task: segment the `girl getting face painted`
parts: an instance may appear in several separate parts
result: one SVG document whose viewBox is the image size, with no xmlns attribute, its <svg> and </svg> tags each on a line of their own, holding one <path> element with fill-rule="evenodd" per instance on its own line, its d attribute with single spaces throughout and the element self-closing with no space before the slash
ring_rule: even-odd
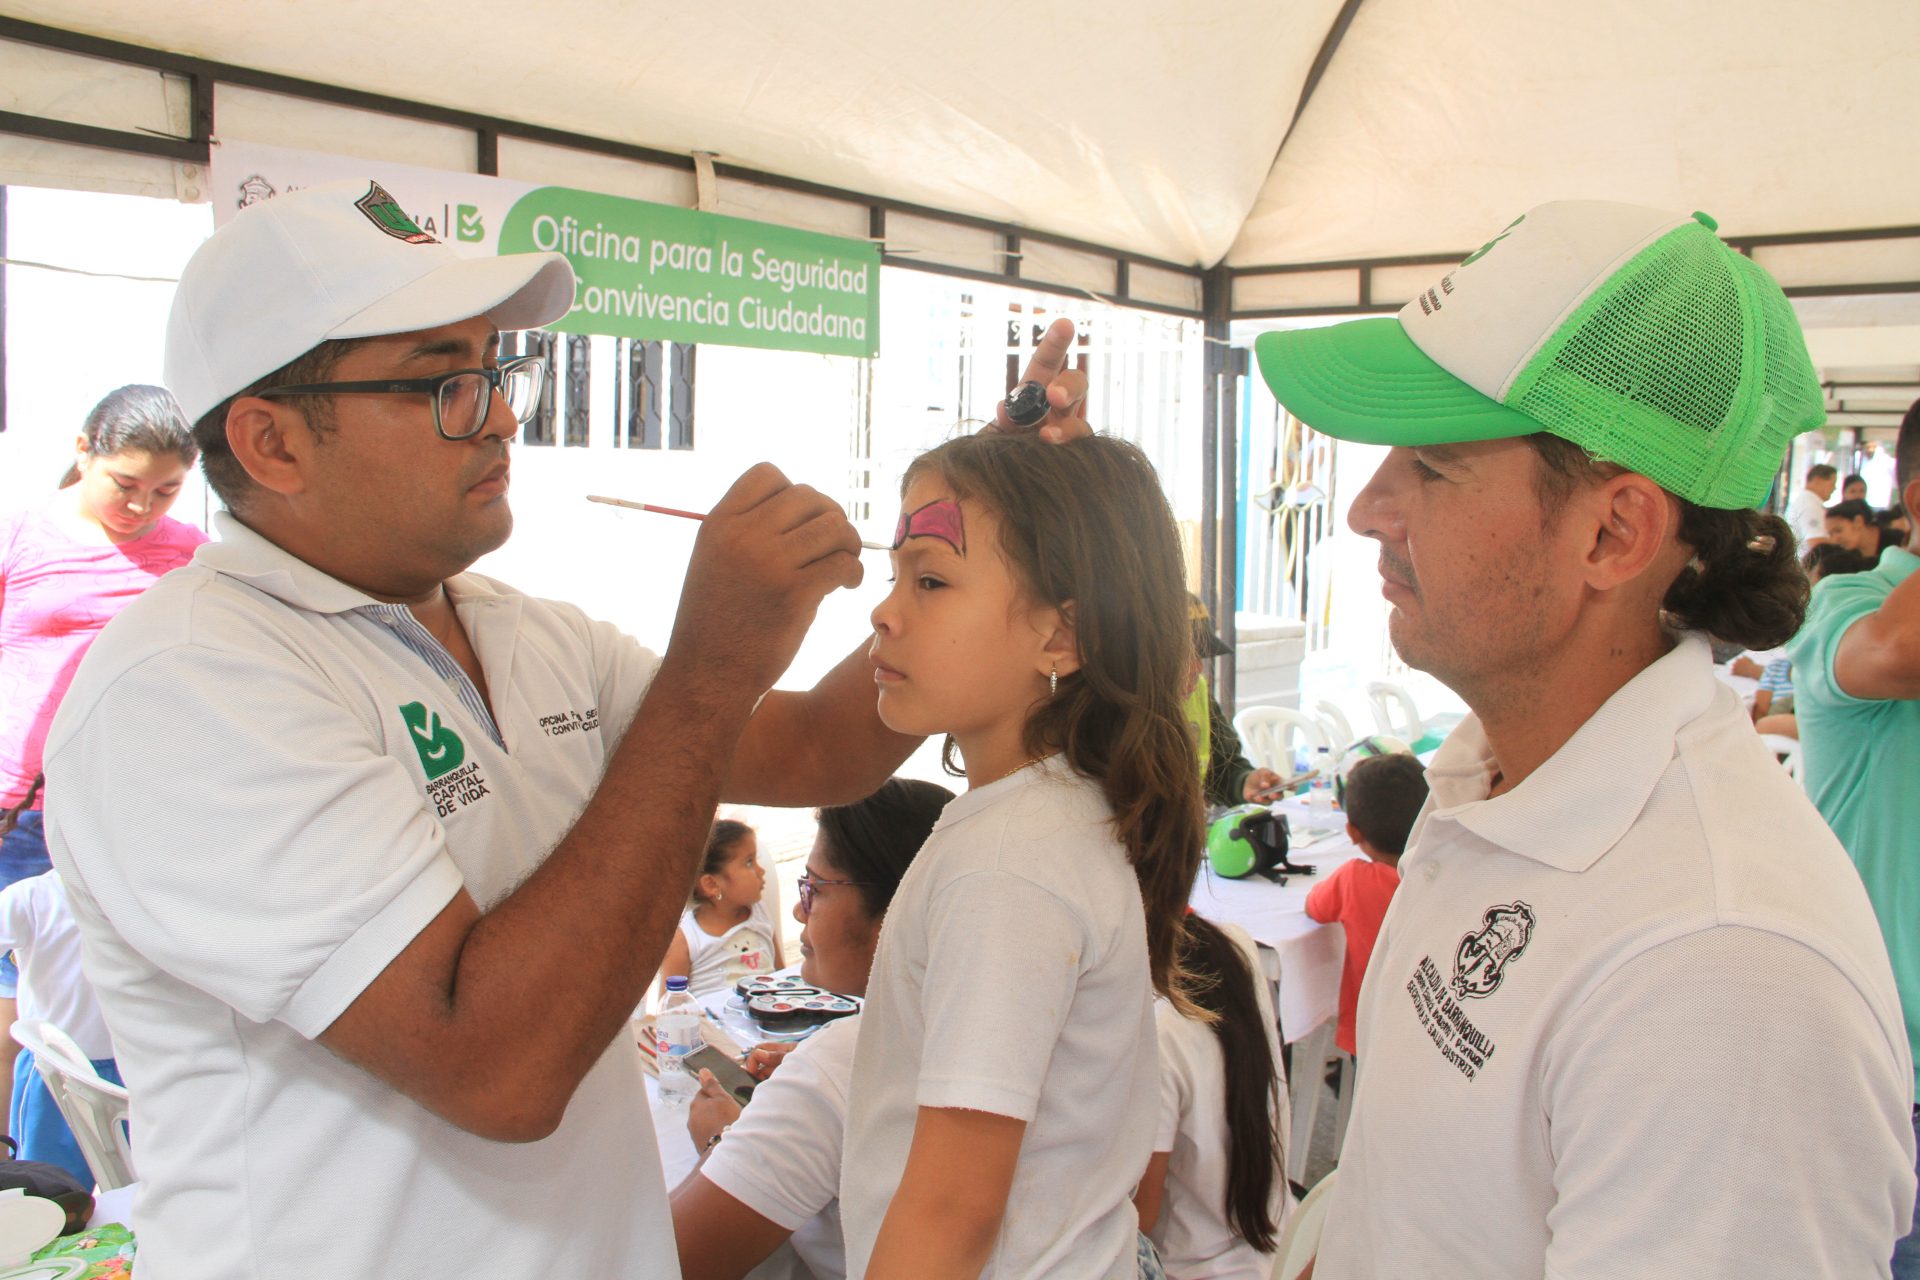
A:
<svg viewBox="0 0 1920 1280">
<path fill-rule="evenodd" d="M 1176 951 L 1202 842 L 1197 754 L 1181 708 L 1192 652 L 1179 539 L 1153 469 L 1132 445 L 1100 436 L 1063 446 L 988 434 L 950 441 L 909 468 L 894 545 L 892 590 L 872 614 L 879 717 L 901 734 L 945 734 L 964 764 L 970 792 L 950 805 L 892 907 L 869 984 L 843 1169 L 857 1171 L 841 1187 L 851 1270 L 871 1277 L 1116 1275 L 1135 1267 L 1137 1218 L 1128 1199 L 1151 1151 L 1159 1080 L 1149 988 L 1188 1005 Z"/>
</svg>

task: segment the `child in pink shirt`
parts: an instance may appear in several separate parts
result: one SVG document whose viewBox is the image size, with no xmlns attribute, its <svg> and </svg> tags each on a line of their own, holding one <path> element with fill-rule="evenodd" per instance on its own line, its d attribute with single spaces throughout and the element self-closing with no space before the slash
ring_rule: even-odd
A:
<svg viewBox="0 0 1920 1280">
<path fill-rule="evenodd" d="M 1345 933 L 1346 945 L 1341 984 L 1336 1042 L 1341 1050 L 1353 1055 L 1359 992 L 1372 949 L 1392 896 L 1399 884 L 1397 864 L 1428 791 L 1423 766 L 1412 755 L 1396 754 L 1363 759 L 1350 770 L 1344 800 L 1348 835 L 1366 856 L 1341 866 L 1331 877 L 1315 886 L 1306 898 L 1305 912 L 1319 923 L 1340 923 Z"/>
</svg>

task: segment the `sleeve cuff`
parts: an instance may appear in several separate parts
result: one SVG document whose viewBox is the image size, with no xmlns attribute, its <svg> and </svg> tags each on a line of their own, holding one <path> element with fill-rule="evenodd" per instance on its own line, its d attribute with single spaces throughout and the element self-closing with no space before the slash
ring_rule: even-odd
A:
<svg viewBox="0 0 1920 1280">
<path fill-rule="evenodd" d="M 364 990 L 452 899 L 465 883 L 453 861 L 443 853 L 426 864 L 420 874 L 340 946 L 296 991 L 280 1015 L 281 1021 L 306 1038 L 315 1039 L 331 1025 Z"/>
<path fill-rule="evenodd" d="M 1038 1095 L 1014 1090 L 993 1083 L 972 1079 L 928 1078 L 923 1076 L 917 1091 L 916 1104 L 923 1107 L 980 1111 L 1031 1123 L 1037 1113 Z"/>
</svg>

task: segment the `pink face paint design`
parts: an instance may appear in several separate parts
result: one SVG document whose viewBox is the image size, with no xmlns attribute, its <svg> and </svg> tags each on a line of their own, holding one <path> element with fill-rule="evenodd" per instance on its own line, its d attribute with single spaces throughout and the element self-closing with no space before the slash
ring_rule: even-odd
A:
<svg viewBox="0 0 1920 1280">
<path fill-rule="evenodd" d="M 931 537 L 945 541 L 958 555 L 966 556 L 966 545 L 963 513 L 957 502 L 951 499 L 941 499 L 924 505 L 910 513 L 903 512 L 899 519 L 891 549 L 898 550 L 911 537 Z"/>
</svg>

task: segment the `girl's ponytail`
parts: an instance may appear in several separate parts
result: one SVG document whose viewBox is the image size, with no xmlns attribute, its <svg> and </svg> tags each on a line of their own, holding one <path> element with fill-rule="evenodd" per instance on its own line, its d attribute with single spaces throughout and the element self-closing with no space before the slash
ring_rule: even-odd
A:
<svg viewBox="0 0 1920 1280">
<path fill-rule="evenodd" d="M 1274 1251 L 1278 1225 L 1269 1213 L 1273 1187 L 1283 1156 L 1276 1118 L 1279 1111 L 1278 1070 L 1254 983 L 1265 980 L 1252 972 L 1241 949 L 1211 921 L 1196 915 L 1188 917 L 1184 967 L 1194 980 L 1194 998 L 1214 1019 L 1212 1028 L 1221 1049 L 1225 1076 L 1225 1107 L 1229 1139 L 1226 1208 L 1228 1221 L 1235 1231 L 1263 1254 Z"/>
</svg>

